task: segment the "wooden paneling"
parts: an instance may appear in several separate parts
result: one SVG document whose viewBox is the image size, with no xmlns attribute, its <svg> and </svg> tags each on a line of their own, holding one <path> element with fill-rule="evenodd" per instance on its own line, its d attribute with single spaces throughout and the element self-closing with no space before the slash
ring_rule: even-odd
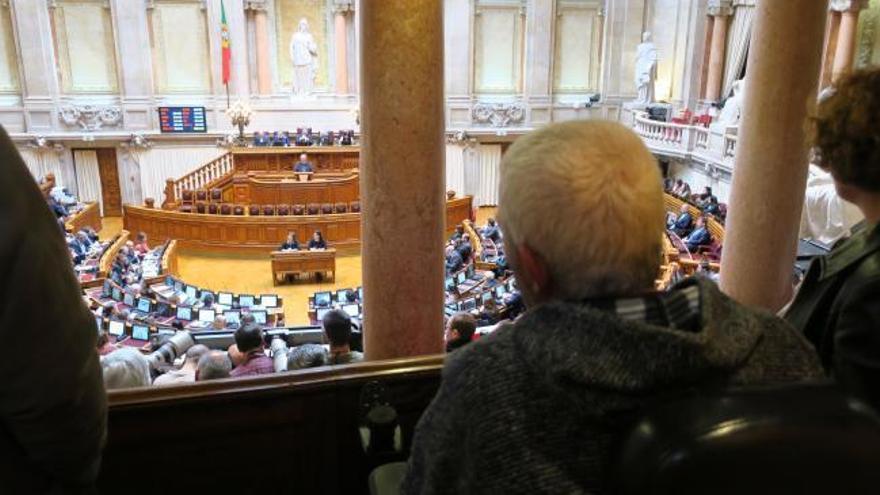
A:
<svg viewBox="0 0 880 495">
<path fill-rule="evenodd" d="M 326 147 L 314 146 L 312 147 L 264 147 L 234 148 L 232 151 L 235 173 L 260 172 L 273 172 L 292 171 L 294 163 L 298 161 L 300 154 L 306 153 L 316 172 L 347 171 L 359 168 L 359 146 L 332 146 Z"/>
<path fill-rule="evenodd" d="M 414 426 L 439 387 L 443 356 L 426 356 L 412 359 L 368 362 L 344 366 L 325 367 L 250 378 L 220 380 L 181 386 L 114 391 L 109 392 L 108 437 L 98 487 L 102 493 L 117 493 L 123 487 L 131 487 L 139 493 L 165 493 L 171 485 L 177 490 L 204 490 L 209 487 L 222 487 L 221 493 L 271 493 L 293 491 L 297 493 L 358 494 L 367 493 L 367 476 L 372 466 L 362 450 L 358 433 L 361 412 L 359 406 L 361 391 L 366 383 L 379 380 L 386 386 L 390 403 L 397 409 L 405 447 L 410 445 Z M 174 459 L 164 468 L 155 470 L 157 460 Z"/>
<path fill-rule="evenodd" d="M 291 175 L 277 176 L 252 175 L 246 176 L 240 175 L 233 178 L 234 197 L 237 203 L 246 204 L 260 204 L 273 205 L 284 204 L 291 205 L 296 204 L 305 205 L 311 203 L 335 203 L 340 202 L 348 204 L 359 199 L 359 177 L 357 173 L 343 178 L 319 178 L 306 182 L 300 182 L 293 180 Z"/>
<path fill-rule="evenodd" d="M 92 228 L 96 231 L 100 231 L 102 228 L 102 223 L 100 214 L 100 210 L 96 202 L 88 202 L 82 210 L 68 218 L 65 224 L 65 228 L 71 232 L 76 232 L 88 226 Z"/>
<path fill-rule="evenodd" d="M 316 230 L 323 232 L 330 246 L 356 246 L 360 244 L 361 234 L 361 214 L 357 213 L 293 216 L 234 216 L 187 213 L 125 205 L 123 227 L 130 232 L 145 232 L 154 243 L 176 238 L 184 246 L 223 249 L 256 249 L 268 252 L 282 243 L 289 231 L 296 231 L 300 239 L 306 239 Z M 451 232 L 457 224 L 471 217 L 472 197 L 460 197 L 447 202 L 447 232 Z"/>
<path fill-rule="evenodd" d="M 121 192 L 118 172 L 116 152 L 115 148 L 101 148 L 95 150 L 97 155 L 101 184 L 104 216 L 120 216 L 122 213 L 122 205 Z"/>
</svg>

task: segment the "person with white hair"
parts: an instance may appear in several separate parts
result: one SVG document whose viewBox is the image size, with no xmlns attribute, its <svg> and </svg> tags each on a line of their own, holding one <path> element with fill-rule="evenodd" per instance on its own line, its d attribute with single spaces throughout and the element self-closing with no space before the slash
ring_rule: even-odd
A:
<svg viewBox="0 0 880 495">
<path fill-rule="evenodd" d="M 145 356 L 135 349 L 130 347 L 123 347 L 102 357 L 101 361 L 104 383 L 107 390 L 131 388 L 147 386 L 151 385 L 150 369 L 149 364 Z"/>
<path fill-rule="evenodd" d="M 158 386 L 175 385 L 183 383 L 194 383 L 199 360 L 211 350 L 203 344 L 195 344 L 186 351 L 185 360 L 180 369 L 173 369 L 159 376 L 153 381 L 153 385 Z"/>
<path fill-rule="evenodd" d="M 517 139 L 502 159 L 498 217 L 505 230 L 504 245 L 528 310 L 515 321 L 447 356 L 439 391 L 417 425 L 402 493 L 595 493 L 603 488 L 613 425 L 640 412 L 644 405 L 662 395 L 715 390 L 730 385 L 794 382 L 822 375 L 815 353 L 805 338 L 776 316 L 741 306 L 721 293 L 715 284 L 700 277 L 686 280 L 664 293 L 653 291 L 661 260 L 661 241 L 665 226 L 661 174 L 655 160 L 636 133 L 617 123 L 594 120 L 552 124 Z"/>
</svg>

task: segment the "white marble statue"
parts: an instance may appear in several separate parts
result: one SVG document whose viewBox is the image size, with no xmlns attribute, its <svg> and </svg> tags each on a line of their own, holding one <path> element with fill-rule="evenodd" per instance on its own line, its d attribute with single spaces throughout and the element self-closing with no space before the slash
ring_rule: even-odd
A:
<svg viewBox="0 0 880 495">
<path fill-rule="evenodd" d="M 654 88 L 656 76 L 658 56 L 656 47 L 651 40 L 651 32 L 644 32 L 642 36 L 642 41 L 637 48 L 637 55 L 635 65 L 635 75 L 634 82 L 639 94 L 634 102 L 639 105 L 648 105 L 654 102 Z"/>
<path fill-rule="evenodd" d="M 299 22 L 297 31 L 292 35 L 289 48 L 290 52 L 290 56 L 293 64 L 293 90 L 294 96 L 307 96 L 312 93 L 317 73 L 317 46 L 313 36 L 310 32 L 308 22 L 304 17 Z"/>
<path fill-rule="evenodd" d="M 712 129 L 722 132 L 728 127 L 734 126 L 738 125 L 742 116 L 742 108 L 744 101 L 744 84 L 743 80 L 737 80 L 732 85 L 732 94 L 725 102 L 724 106 L 711 126 Z"/>
</svg>

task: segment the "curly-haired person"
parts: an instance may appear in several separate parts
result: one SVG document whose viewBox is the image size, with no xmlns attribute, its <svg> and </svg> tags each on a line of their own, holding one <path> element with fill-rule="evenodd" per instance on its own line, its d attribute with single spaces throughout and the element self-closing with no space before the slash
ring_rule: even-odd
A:
<svg viewBox="0 0 880 495">
<path fill-rule="evenodd" d="M 831 173 L 839 196 L 859 207 L 866 220 L 854 228 L 850 237 L 838 243 L 828 255 L 814 260 L 786 316 L 787 320 L 802 331 L 817 349 L 826 372 L 851 393 L 867 400 L 876 407 L 880 406 L 880 227 L 880 123 L 876 120 L 880 114 L 880 69 L 855 73 L 844 79 L 819 103 L 817 112 L 810 124 L 814 149 L 821 166 Z"/>
</svg>

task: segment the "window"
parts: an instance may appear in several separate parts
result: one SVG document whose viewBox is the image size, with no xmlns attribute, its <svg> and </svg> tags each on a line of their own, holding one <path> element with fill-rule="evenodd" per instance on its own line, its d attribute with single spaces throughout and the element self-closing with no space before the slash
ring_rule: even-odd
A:
<svg viewBox="0 0 880 495">
<path fill-rule="evenodd" d="M 118 89 L 114 35 L 109 4 L 101 0 L 56 0 L 51 6 L 51 16 L 55 38 L 55 45 L 62 90 L 66 93 L 99 93 L 114 92 Z"/>
<path fill-rule="evenodd" d="M 204 3 L 200 0 L 154 0 L 149 15 L 151 46 L 156 94 L 188 93 L 193 94 L 208 94 L 211 90 L 210 56 L 206 14 Z"/>
<path fill-rule="evenodd" d="M 554 75 L 553 84 L 554 92 L 571 93 L 598 92 L 601 61 L 601 49 L 603 26 L 602 7 L 600 2 L 595 0 L 557 0 L 554 57 Z"/>
<path fill-rule="evenodd" d="M 522 91 L 522 80 L 525 10 L 523 2 L 516 0 L 478 0 L 475 11 L 474 28 L 474 55 L 475 93 L 518 93 Z"/>
</svg>

